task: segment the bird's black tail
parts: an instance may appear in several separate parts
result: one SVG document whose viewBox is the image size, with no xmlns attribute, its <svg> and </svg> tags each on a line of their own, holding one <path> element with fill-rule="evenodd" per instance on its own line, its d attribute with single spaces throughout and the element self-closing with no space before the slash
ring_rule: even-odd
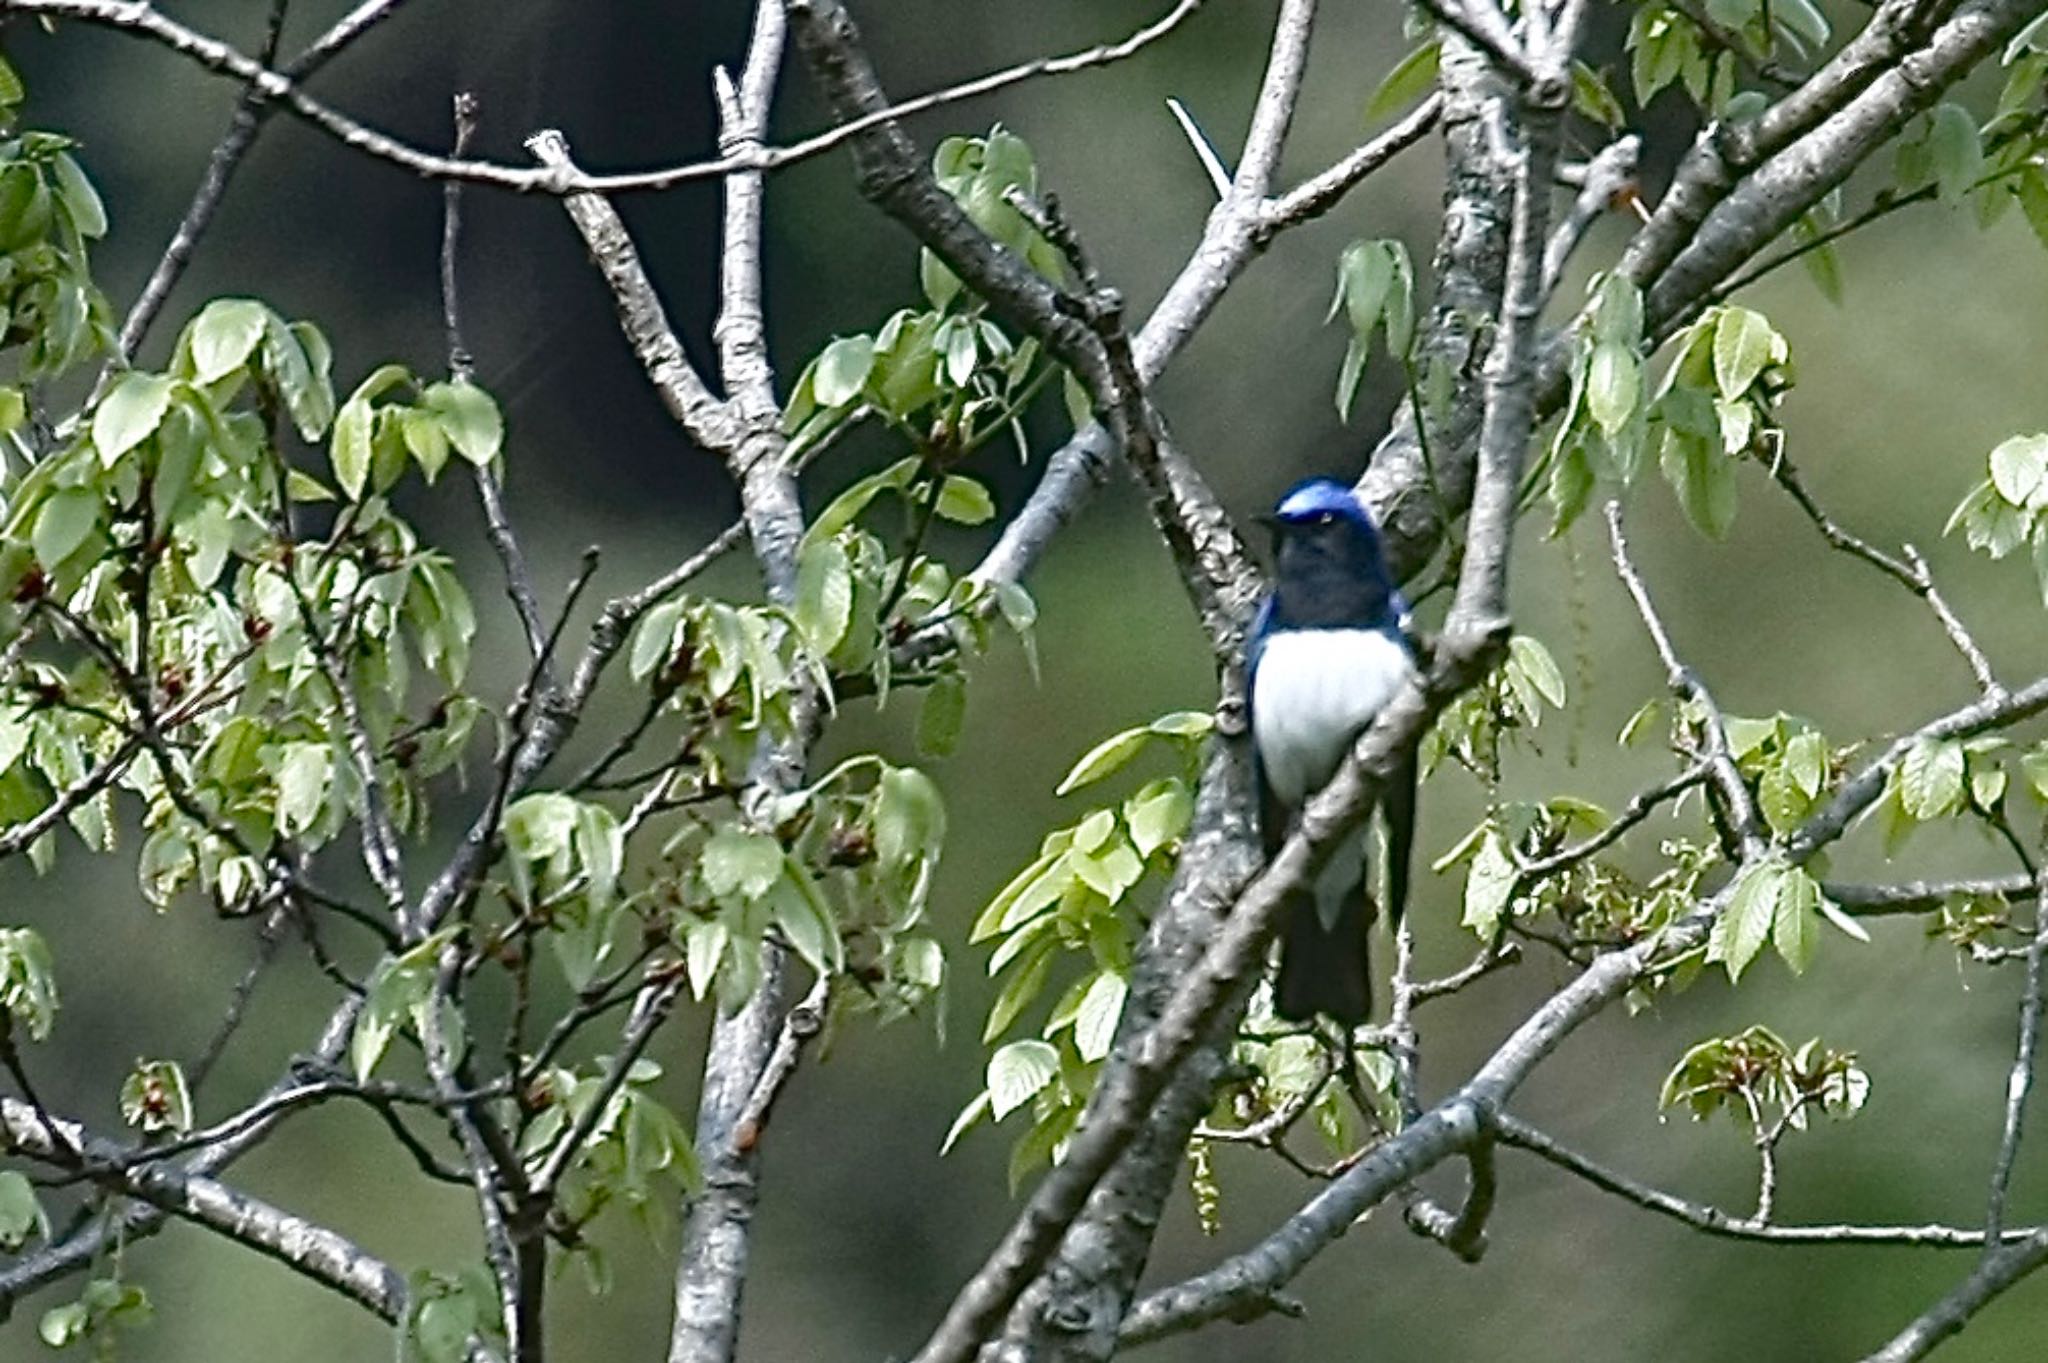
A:
<svg viewBox="0 0 2048 1363">
<path fill-rule="evenodd" d="M 1362 891 L 1346 899 L 1333 929 L 1323 927 L 1314 895 L 1306 890 L 1291 893 L 1281 934 L 1281 957 L 1275 988 L 1275 1010 L 1282 1018 L 1306 1022 L 1322 1014 L 1348 1027 L 1366 1023 L 1372 1010 L 1371 971 L 1368 948 L 1372 912 L 1369 899 Z"/>
</svg>

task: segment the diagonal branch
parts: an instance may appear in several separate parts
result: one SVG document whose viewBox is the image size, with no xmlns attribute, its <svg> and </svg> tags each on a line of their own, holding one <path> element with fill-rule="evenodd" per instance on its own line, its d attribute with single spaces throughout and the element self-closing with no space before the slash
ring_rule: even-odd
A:
<svg viewBox="0 0 2048 1363">
<path fill-rule="evenodd" d="M 123 322 L 117 340 L 117 355 L 130 360 L 188 265 L 197 244 L 208 228 L 233 176 L 274 107 L 253 81 L 241 96 L 226 132 L 211 154 L 204 176 L 175 232 Z M 364 0 L 281 70 L 288 79 L 304 81 L 368 30 L 393 14 L 405 0 Z M 288 0 L 275 0 L 258 61 L 265 68 L 274 62 Z"/>
</svg>

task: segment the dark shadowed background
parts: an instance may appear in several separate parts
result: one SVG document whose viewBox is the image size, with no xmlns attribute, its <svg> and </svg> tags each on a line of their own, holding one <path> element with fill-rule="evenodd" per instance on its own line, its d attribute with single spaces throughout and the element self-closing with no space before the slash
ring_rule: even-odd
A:
<svg viewBox="0 0 2048 1363">
<path fill-rule="evenodd" d="M 1050 791 L 1075 756 L 1111 730 L 1213 696 L 1204 647 L 1139 502 L 1118 487 L 1061 539 L 1039 573 L 1044 683 L 1007 647 L 977 669 L 966 742 L 939 765 L 954 830 L 937 908 L 956 955 L 948 1043 L 920 1023 L 848 1027 L 788 1095 L 771 1130 L 742 1349 L 750 1359 L 878 1359 L 912 1350 L 1015 1207 L 1002 1182 L 1009 1132 L 978 1131 L 941 1161 L 940 1137 L 979 1082 L 983 952 L 964 946 L 966 924 L 1062 812 Z M 1968 1268 L 1967 1253 L 1758 1247 L 1703 1239 L 1505 1152 L 1491 1254 L 1466 1268 L 1382 1211 L 1300 1280 L 1308 1319 L 1213 1329 L 1151 1350 L 1155 1359 L 1823 1359 L 1861 1356 Z M 1805 980 L 1764 960 L 1736 996 L 1718 976 L 1634 1019 L 1617 1012 L 1575 1036 L 1523 1094 L 1522 1114 L 1622 1169 L 1744 1212 L 1754 1197 L 1754 1165 L 1739 1132 L 1658 1118 L 1657 1082 L 1692 1040 L 1755 1022 L 1859 1051 L 1875 1082 L 1866 1115 L 1789 1141 L 1779 1202 L 1784 1220 L 1979 1220 L 2013 1036 L 2017 975 L 1964 971 L 1913 922 L 1886 920 L 1868 948 L 1831 932 Z M 2040 599 L 2024 565 L 1988 565 L 1939 537 L 1946 517 L 2003 435 L 2048 426 L 2048 260 L 2015 215 L 1986 234 L 1965 214 L 1921 207 L 1847 243 L 1847 304 L 1831 307 L 1795 269 L 1753 293 L 1794 345 L 1801 383 L 1785 407 L 1792 456 L 1837 517 L 1877 542 L 1918 541 L 2010 680 L 2048 665 Z M 605 549 L 600 588 L 621 588 L 703 543 L 735 510 L 724 474 L 667 421 L 614 326 L 608 297 L 556 202 L 472 190 L 463 260 L 470 345 L 508 414 L 510 497 L 545 584 L 564 584 L 585 544 Z M 426 147 L 445 144 L 451 92 L 478 92 L 484 154 L 521 164 L 526 133 L 559 125 L 590 169 L 631 169 L 703 157 L 712 146 L 710 66 L 739 59 L 750 7 L 742 3 L 420 0 L 320 75 L 314 88 L 342 108 Z M 1970 679 L 1918 602 L 1826 548 L 1776 491 L 1745 469 L 1742 513 L 1727 543 L 1702 542 L 1654 484 L 1635 497 L 1638 557 L 1679 641 L 1733 713 L 1801 712 L 1835 736 L 1888 733 L 1969 698 Z M 1436 151 L 1426 145 L 1252 268 L 1158 390 L 1177 435 L 1233 508 L 1249 514 L 1308 472 L 1356 473 L 1395 396 L 1383 361 L 1347 428 L 1330 403 L 1344 336 L 1320 323 L 1343 242 L 1398 234 L 1426 261 L 1438 213 Z M 211 296 L 251 293 L 328 330 L 343 389 L 388 358 L 431 372 L 444 362 L 435 276 L 441 192 L 280 117 L 263 134 L 142 359 L 160 361 L 181 322 Z M 1175 37 L 1120 67 L 1030 85 L 915 121 L 922 142 L 1002 121 L 1024 134 L 1105 273 L 1143 312 L 1195 241 L 1210 191 L 1162 100 L 1180 96 L 1227 155 L 1242 136 L 1274 6 L 1238 0 L 1210 5 Z M 65 1006 L 56 1036 L 30 1056 L 55 1103 L 104 1123 L 131 1058 L 196 1052 L 251 949 L 249 924 L 223 924 L 196 903 L 157 918 L 135 896 L 132 863 L 69 849 L 51 882 L 0 872 L 0 918 L 42 928 L 57 953 Z M 97 273 L 123 310 L 182 213 L 236 89 L 152 45 L 75 25 L 50 36 L 17 23 L 5 45 L 30 86 L 27 122 L 77 136 L 115 216 Z M 1574 792 L 1611 807 L 1667 766 L 1613 735 L 1660 679 L 1589 519 L 1562 542 L 1531 520 L 1517 564 L 1516 610 L 1566 666 L 1577 706 L 1510 767 L 1510 794 Z M 301 1279 L 192 1230 L 177 1228 L 129 1253 L 161 1312 L 130 1356 L 172 1363 L 388 1359 L 389 1332 Z M 915 246 L 855 196 L 846 156 L 833 153 L 770 177 L 767 286 L 774 357 L 786 382 L 832 333 L 870 329 L 917 294 Z M 450 1268 L 478 1254 L 469 1197 L 423 1186 L 372 1117 L 329 1107 L 235 1170 L 236 1182 L 342 1229 L 403 1268 Z M 871 0 L 856 7 L 887 83 L 899 97 L 1029 56 L 1121 36 L 1166 8 L 1162 0 Z M 1309 174 L 1361 138 L 1366 93 L 1404 49 L 1395 5 L 1331 4 L 1323 18 L 1287 174 Z M 549 1343 L 562 1363 L 661 1356 L 670 1248 L 613 1235 L 616 1290 L 599 1300 L 565 1276 Z M 688 347 L 705 355 L 715 269 L 716 187 L 700 185 L 620 203 Z M 1256 1238 L 1310 1190 L 1282 1166 L 1225 1150 L 1222 1235 L 1206 1239 L 1179 1203 L 1154 1255 L 1153 1281 L 1185 1274 Z M 1542 959 L 1425 1012 L 1425 1087 L 1440 1093 L 1563 976 Z M 267 1083 L 330 1006 L 318 976 L 299 964 L 273 972 L 205 1105 L 212 1115 Z M 489 636 L 474 676 L 500 702 L 520 667 L 464 485 L 446 481 L 412 509 L 470 567 Z M 1944 1359 L 2040 1358 L 2048 1285 L 2036 1280 L 1985 1313 Z M 1425 860 L 1453 843 L 1481 811 L 1474 783 L 1448 770 L 1425 790 Z M 1456 880 L 1423 876 L 1414 908 L 1428 964 L 1460 959 Z M 846 442 L 808 476 L 811 505 L 899 452 L 875 438 Z M 221 0 L 166 7 L 211 33 L 251 47 L 268 4 Z M 1924 836 L 1910 851 L 1930 870 L 2006 869 L 1986 843 Z M 703 1016 L 669 1029 L 670 1101 L 688 1112 Z M 818 128 L 823 116 L 792 61 L 773 125 L 784 140 Z M 2040 1140 L 2022 1156 L 2014 1221 L 2048 1217 Z M 980 470 L 1009 511 L 1035 474 L 992 445 Z M 851 718 L 836 741 L 909 747 L 894 711 Z M 294 52 L 346 7 L 336 0 L 297 0 L 284 47 Z M 0 1327 L 0 1357 L 28 1358 L 50 1292 Z M 1856 834 L 1835 859 L 1840 874 L 1883 874 L 1873 835 Z M 1652 187 L 1687 129 L 1650 127 Z M 1605 265 L 1623 234 L 1610 223 L 1582 251 L 1581 272 Z M 754 590 L 743 554 L 713 580 L 720 590 Z M 1063 431 L 1052 403 L 1034 431 L 1039 459 Z M 965 564 L 983 540 L 963 533 L 945 546 Z"/>
</svg>

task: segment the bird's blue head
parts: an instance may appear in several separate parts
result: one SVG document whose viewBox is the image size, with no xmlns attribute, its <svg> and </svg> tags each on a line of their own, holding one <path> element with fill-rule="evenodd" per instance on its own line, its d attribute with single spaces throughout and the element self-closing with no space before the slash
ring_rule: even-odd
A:
<svg viewBox="0 0 2048 1363">
<path fill-rule="evenodd" d="M 1406 609 L 1387 569 L 1378 530 L 1369 511 L 1350 486 L 1331 478 L 1315 478 L 1299 483 L 1283 496 L 1268 519 L 1275 536 L 1276 567 L 1272 623 L 1279 628 L 1380 628 L 1397 622 Z"/>
</svg>

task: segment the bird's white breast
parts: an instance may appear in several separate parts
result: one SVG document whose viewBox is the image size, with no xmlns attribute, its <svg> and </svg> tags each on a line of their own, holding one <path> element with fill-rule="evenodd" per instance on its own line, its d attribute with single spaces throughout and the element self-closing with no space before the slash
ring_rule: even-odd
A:
<svg viewBox="0 0 2048 1363">
<path fill-rule="evenodd" d="M 1251 686 L 1252 733 L 1268 784 L 1283 804 L 1297 807 L 1330 779 L 1350 745 L 1416 670 L 1406 646 L 1387 632 L 1362 629 L 1314 629 L 1278 631 L 1264 641 Z"/>
</svg>

